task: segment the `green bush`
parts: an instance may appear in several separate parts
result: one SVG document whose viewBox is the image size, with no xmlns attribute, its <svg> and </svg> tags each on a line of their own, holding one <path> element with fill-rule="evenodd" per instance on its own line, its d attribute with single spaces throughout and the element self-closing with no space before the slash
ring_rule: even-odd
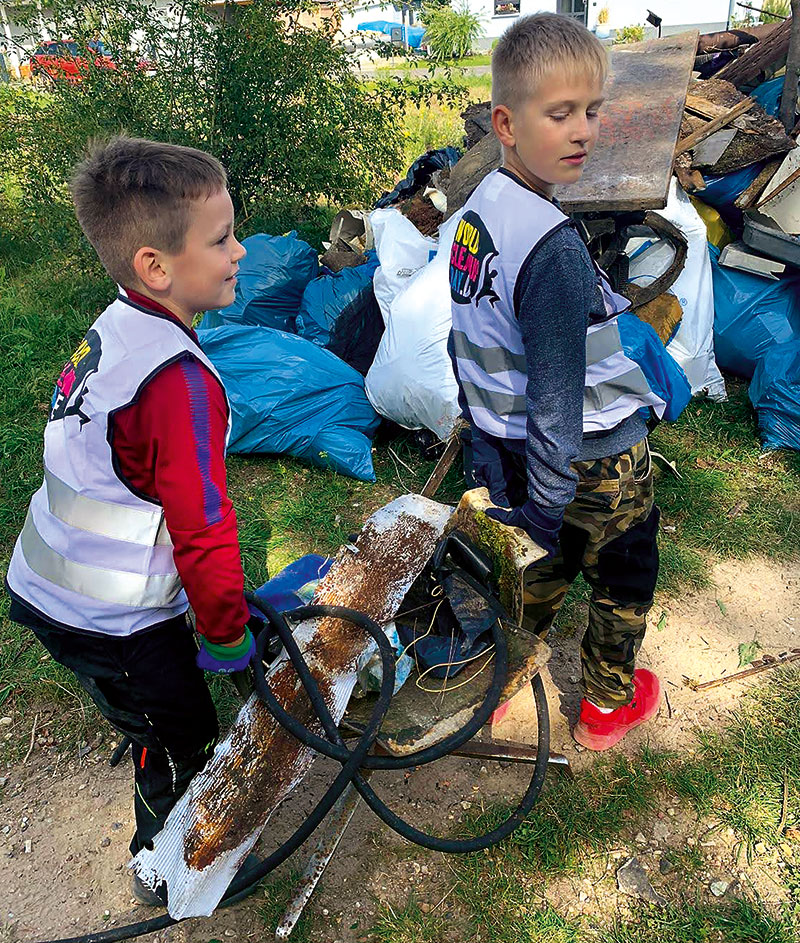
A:
<svg viewBox="0 0 800 943">
<path fill-rule="evenodd" d="M 71 35 L 82 49 L 98 31 L 117 68 L 100 68 L 89 53 L 84 79 L 76 84 L 40 77 L 35 88 L 16 88 L 0 100 L 0 181 L 13 180 L 17 193 L 16 205 L 36 216 L 72 226 L 66 184 L 71 170 L 92 137 L 120 132 L 199 147 L 215 154 L 228 169 L 232 198 L 241 221 L 270 221 L 279 230 L 319 214 L 319 206 L 368 203 L 403 169 L 402 114 L 406 104 L 454 94 L 445 81 L 401 81 L 389 77 L 366 84 L 358 77 L 349 55 L 334 38 L 335 25 L 303 26 L 310 0 L 256 0 L 248 6 L 228 3 L 219 16 L 202 0 L 182 0 L 167 11 L 157 8 L 156 0 L 106 0 L 102 7 L 79 0 L 55 0 L 47 5 L 54 35 Z M 28 27 L 32 38 L 38 34 L 35 8 Z"/>
<path fill-rule="evenodd" d="M 614 44 L 623 44 L 639 42 L 643 41 L 644 37 L 644 25 L 630 25 L 616 31 L 614 39 Z"/>
<path fill-rule="evenodd" d="M 456 60 L 469 56 L 474 43 L 484 32 L 480 17 L 470 11 L 464 2 L 458 9 L 447 6 L 426 7 L 424 15 L 424 21 L 426 25 L 425 42 L 428 48 L 430 58 L 435 61 Z"/>
</svg>

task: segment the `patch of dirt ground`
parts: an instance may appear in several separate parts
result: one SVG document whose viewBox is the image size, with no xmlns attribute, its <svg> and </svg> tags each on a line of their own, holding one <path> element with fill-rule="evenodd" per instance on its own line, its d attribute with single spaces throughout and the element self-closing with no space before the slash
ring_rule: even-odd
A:
<svg viewBox="0 0 800 943">
<path fill-rule="evenodd" d="M 127 847 L 133 825 L 130 759 L 111 770 L 106 762 L 115 740 L 106 726 L 86 756 L 59 755 L 56 725 L 35 739 L 27 762 L 6 763 L 0 782 L 0 938 L 28 941 L 69 937 L 141 920 L 159 913 L 134 905 L 128 890 Z M 703 682 L 738 670 L 738 644 L 758 640 L 763 653 L 775 654 L 800 645 L 800 564 L 753 560 L 716 564 L 711 588 L 656 602 L 639 661 L 660 675 L 669 697 L 656 720 L 631 734 L 617 749 L 634 752 L 648 741 L 658 748 L 678 749 L 693 743 L 693 728 L 723 725 L 749 682 L 736 682 L 699 693 L 682 684 L 685 675 Z M 448 916 L 453 940 L 465 938 L 451 890 L 454 882 L 448 857 L 418 849 L 388 831 L 361 805 L 308 909 L 317 918 L 308 937 L 316 943 L 353 943 L 364 938 L 382 901 L 401 908 L 412 893 L 426 908 Z M 442 832 L 483 801 L 520 795 L 531 767 L 449 758 L 434 765 L 403 773 L 377 774 L 372 781 L 399 812 L 421 827 Z M 766 902 L 777 895 L 769 852 L 748 864 L 737 855 L 732 833 L 710 832 L 682 810 L 663 809 L 633 839 L 639 859 L 655 884 L 680 886 L 683 874 L 669 863 L 672 855 L 696 844 L 707 860 L 699 891 L 708 895 L 711 882 L 724 881 L 727 893 L 753 885 Z M 579 639 L 562 632 L 552 637 L 553 655 L 545 677 L 552 725 L 551 750 L 565 754 L 575 770 L 593 762 L 593 754 L 576 747 L 569 734 L 578 710 Z M 550 900 L 564 914 L 607 914 L 622 906 L 613 877 L 627 849 L 619 848 L 597 857 L 578 877 L 564 878 L 531 890 L 532 899 Z M 273 930 L 258 913 L 266 897 L 262 890 L 250 900 L 206 920 L 191 920 L 144 939 L 185 943 L 272 938 Z M 256 848 L 266 854 L 295 828 L 336 773 L 333 764 L 319 760 L 302 787 L 282 806 Z M 496 737 L 525 741 L 531 734 L 531 698 L 527 690 L 514 699 L 492 731 Z M 27 742 L 31 735 L 32 717 L 15 715 L 0 728 L 0 736 Z M 310 842 L 289 864 L 302 868 L 311 848 Z"/>
</svg>

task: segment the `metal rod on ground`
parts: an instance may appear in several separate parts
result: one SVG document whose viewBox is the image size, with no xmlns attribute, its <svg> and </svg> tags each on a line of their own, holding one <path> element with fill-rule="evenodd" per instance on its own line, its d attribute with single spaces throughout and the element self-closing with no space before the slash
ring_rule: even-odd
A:
<svg viewBox="0 0 800 943">
<path fill-rule="evenodd" d="M 320 839 L 303 872 L 297 883 L 295 895 L 289 904 L 275 932 L 276 942 L 288 939 L 334 854 L 342 837 L 348 826 L 361 799 L 357 789 L 350 783 L 330 811 L 328 818 L 329 832 Z M 362 774 L 363 779 L 369 779 L 371 771 L 363 769 Z"/>
<path fill-rule="evenodd" d="M 705 682 L 698 682 L 685 676 L 682 681 L 694 691 L 705 690 L 719 686 L 757 674 L 780 665 L 786 664 L 800 659 L 800 649 L 794 649 L 789 652 L 784 652 L 777 656 L 766 656 L 757 663 L 746 669 L 728 676 L 715 679 Z"/>
</svg>

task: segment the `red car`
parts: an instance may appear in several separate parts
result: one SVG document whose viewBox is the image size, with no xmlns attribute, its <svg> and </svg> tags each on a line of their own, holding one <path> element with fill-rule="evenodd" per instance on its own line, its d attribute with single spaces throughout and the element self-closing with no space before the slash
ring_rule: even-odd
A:
<svg viewBox="0 0 800 943">
<path fill-rule="evenodd" d="M 31 76 L 55 79 L 62 79 L 73 84 L 81 82 L 90 68 L 87 55 L 94 54 L 94 67 L 116 71 L 117 65 L 106 52 L 101 42 L 91 41 L 86 50 L 80 50 L 76 41 L 67 39 L 59 41 L 44 41 L 39 44 L 30 59 Z"/>
</svg>

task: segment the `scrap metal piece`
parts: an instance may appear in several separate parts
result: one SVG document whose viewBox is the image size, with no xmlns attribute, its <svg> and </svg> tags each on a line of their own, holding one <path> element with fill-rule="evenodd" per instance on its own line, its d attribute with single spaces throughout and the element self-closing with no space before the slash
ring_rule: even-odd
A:
<svg viewBox="0 0 800 943">
<path fill-rule="evenodd" d="M 704 682 L 700 682 L 683 675 L 683 683 L 694 691 L 701 691 L 719 686 L 757 674 L 777 666 L 800 660 L 800 648 L 796 648 L 789 651 L 783 652 L 776 656 L 767 655 L 756 661 L 748 668 L 730 675 Z"/>
<path fill-rule="evenodd" d="M 227 736 L 217 746 L 209 763 L 194 779 L 169 816 L 163 830 L 155 837 L 152 850 L 142 849 L 130 866 L 149 888 L 167 882 L 169 914 L 176 919 L 211 914 L 277 806 L 304 777 L 317 754 L 283 729 L 254 693 L 241 710 Z M 417 495 L 404 495 L 370 516 L 357 540 L 359 553 L 341 552 L 313 595 L 312 604 L 334 604 L 356 609 L 383 625 L 393 618 L 407 592 L 432 555 L 453 509 Z M 338 619 L 328 617 L 301 622 L 293 633 L 335 721 L 341 720 L 355 683 L 358 658 L 375 644 L 360 628 Z M 321 727 L 286 655 L 271 665 L 267 680 L 284 708 L 320 734 Z"/>
<path fill-rule="evenodd" d="M 712 167 L 719 161 L 738 132 L 736 128 L 725 128 L 714 133 L 692 148 L 693 154 L 693 166 L 698 167 Z"/>
<path fill-rule="evenodd" d="M 295 888 L 294 896 L 290 902 L 275 932 L 275 941 L 282 941 L 288 939 L 334 854 L 361 800 L 361 796 L 351 783 L 345 789 L 330 812 L 326 824 L 326 833 L 319 841 L 304 870 Z M 361 774 L 364 781 L 371 777 L 371 770 L 363 770 Z"/>
</svg>

